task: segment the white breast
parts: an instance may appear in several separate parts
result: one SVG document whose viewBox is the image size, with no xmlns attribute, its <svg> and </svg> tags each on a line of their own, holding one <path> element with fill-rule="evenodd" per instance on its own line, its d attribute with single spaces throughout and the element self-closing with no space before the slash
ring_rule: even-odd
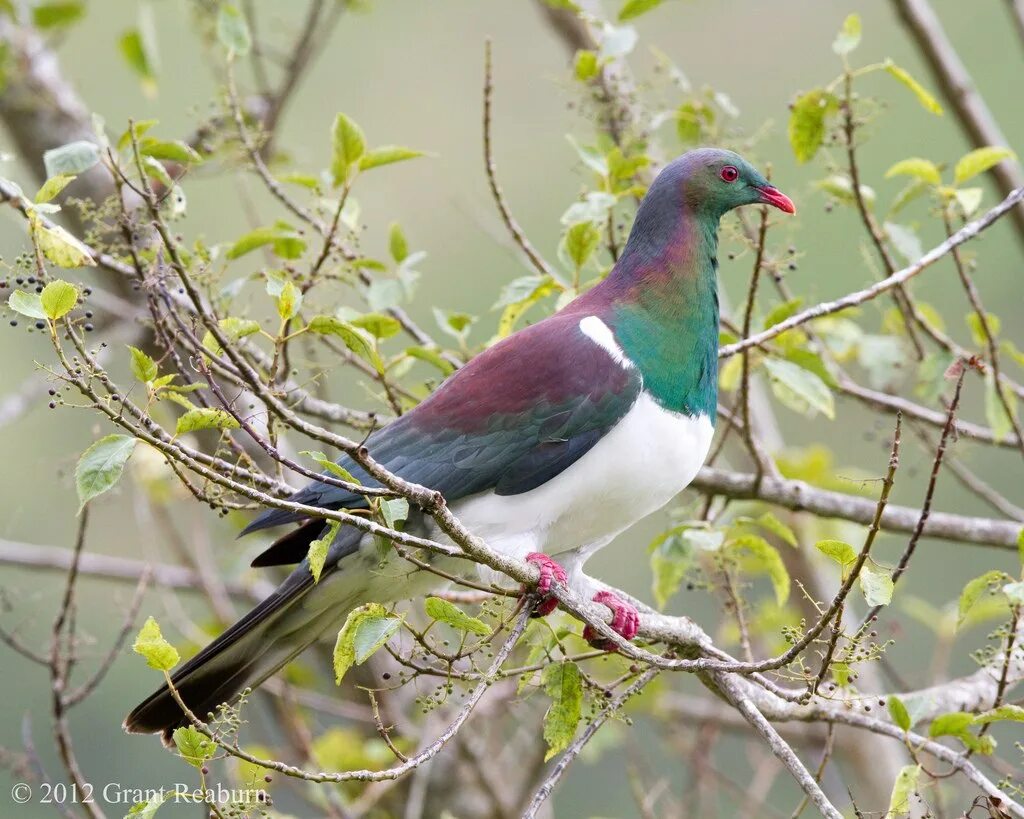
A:
<svg viewBox="0 0 1024 819">
<path fill-rule="evenodd" d="M 458 502 L 452 509 L 471 530 L 499 549 L 521 555 L 531 551 L 554 553 L 603 543 L 668 502 L 692 481 L 707 455 L 713 433 L 712 422 L 705 416 L 694 418 L 665 410 L 647 395 L 642 393 L 623 419 L 576 463 L 540 487 L 518 495 L 506 496 L 484 493 Z"/>
</svg>

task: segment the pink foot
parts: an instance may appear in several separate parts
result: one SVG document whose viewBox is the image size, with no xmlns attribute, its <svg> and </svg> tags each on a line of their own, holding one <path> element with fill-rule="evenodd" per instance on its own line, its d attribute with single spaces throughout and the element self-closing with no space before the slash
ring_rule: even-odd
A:
<svg viewBox="0 0 1024 819">
<path fill-rule="evenodd" d="M 639 627 L 639 613 L 637 609 L 609 591 L 600 591 L 593 597 L 593 601 L 607 606 L 614 613 L 610 626 L 614 631 L 628 641 L 633 639 L 636 635 Z M 589 625 L 584 628 L 583 636 L 593 647 L 607 651 L 616 651 L 616 645 L 602 636 Z"/>
<path fill-rule="evenodd" d="M 552 588 L 552 583 L 556 581 L 562 585 L 567 585 L 567 576 L 565 570 L 556 562 L 544 553 L 533 552 L 526 555 L 525 560 L 536 565 L 540 571 L 540 575 L 537 585 L 537 591 L 541 596 L 531 615 L 535 617 L 543 617 L 549 615 L 557 608 L 558 602 L 556 598 L 548 594 Z"/>
</svg>

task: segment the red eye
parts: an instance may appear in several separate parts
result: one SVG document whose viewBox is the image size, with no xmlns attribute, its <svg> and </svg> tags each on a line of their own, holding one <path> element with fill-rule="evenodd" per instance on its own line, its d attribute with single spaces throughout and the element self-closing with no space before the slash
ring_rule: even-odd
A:
<svg viewBox="0 0 1024 819">
<path fill-rule="evenodd" d="M 722 167 L 720 174 L 721 178 L 727 183 L 731 183 L 737 180 L 739 173 L 736 167 L 729 165 Z"/>
</svg>

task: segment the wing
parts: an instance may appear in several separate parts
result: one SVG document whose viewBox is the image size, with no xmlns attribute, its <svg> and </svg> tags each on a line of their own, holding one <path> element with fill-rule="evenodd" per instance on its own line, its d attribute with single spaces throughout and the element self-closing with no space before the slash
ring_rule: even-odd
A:
<svg viewBox="0 0 1024 819">
<path fill-rule="evenodd" d="M 585 454 L 625 415 L 640 393 L 642 382 L 636 369 L 624 365 L 579 329 L 580 314 L 560 313 L 519 332 L 481 353 L 441 385 L 429 399 L 369 437 L 366 445 L 372 457 L 401 478 L 439 490 L 449 502 L 489 489 L 508 496 L 526 492 L 553 478 Z M 316 481 L 293 495 L 294 501 L 326 508 L 355 508 L 367 505 L 362 497 Z M 270 510 L 254 520 L 244 533 L 302 519 L 284 510 Z M 347 456 L 338 461 L 365 485 L 380 486 Z"/>
</svg>

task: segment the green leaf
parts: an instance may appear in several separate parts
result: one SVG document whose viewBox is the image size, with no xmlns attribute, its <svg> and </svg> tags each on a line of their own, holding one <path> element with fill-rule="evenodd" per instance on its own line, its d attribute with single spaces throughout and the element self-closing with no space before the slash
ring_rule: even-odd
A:
<svg viewBox="0 0 1024 819">
<path fill-rule="evenodd" d="M 349 350 L 372 364 L 379 373 L 383 373 L 385 369 L 383 361 L 376 350 L 371 336 L 363 330 L 354 326 L 350 323 L 332 316 L 314 316 L 307 326 L 308 331 L 320 334 L 330 334 L 339 337 Z"/>
<path fill-rule="evenodd" d="M 133 346 L 128 345 L 131 358 L 131 370 L 134 376 L 140 381 L 144 383 L 153 381 L 158 376 L 158 367 L 155 361 L 147 354 L 143 351 Z"/>
<path fill-rule="evenodd" d="M 850 14 L 846 18 L 832 45 L 833 50 L 837 55 L 844 56 L 852 52 L 858 45 L 861 39 L 861 21 L 859 15 L 855 14 Z"/>
<path fill-rule="evenodd" d="M 49 319 L 56 320 L 67 314 L 76 306 L 79 296 L 79 291 L 75 286 L 62 280 L 56 280 L 47 283 L 39 297 L 41 306 Z"/>
<path fill-rule="evenodd" d="M 740 551 L 749 555 L 748 568 L 752 567 L 762 570 L 767 573 L 774 589 L 777 604 L 781 606 L 788 600 L 791 582 L 783 561 L 777 549 L 760 536 L 746 534 L 738 536 L 727 541 L 724 548 L 731 551 Z"/>
<path fill-rule="evenodd" d="M 586 82 L 594 78 L 598 74 L 600 67 L 596 53 L 588 49 L 581 49 L 576 52 L 574 60 L 574 72 L 576 79 L 582 82 Z"/>
<path fill-rule="evenodd" d="M 154 96 L 156 91 L 156 75 L 154 61 L 145 39 L 138 29 L 130 29 L 122 34 L 118 42 L 118 48 L 129 67 L 137 74 L 141 82 L 143 92 L 150 97 Z"/>
<path fill-rule="evenodd" d="M 836 174 L 816 183 L 817 187 L 844 203 L 853 204 L 856 200 L 851 180 L 846 175 Z M 877 197 L 875 191 L 868 185 L 860 184 L 860 195 L 867 207 L 873 207 Z"/>
<path fill-rule="evenodd" d="M 972 187 L 970 188 L 959 188 L 955 190 L 954 195 L 957 203 L 961 209 L 965 218 L 971 218 L 978 209 L 981 203 L 983 196 L 983 190 L 979 187 Z"/>
<path fill-rule="evenodd" d="M 652 10 L 661 4 L 664 0 L 627 0 L 621 8 L 618 14 L 618 20 L 621 22 L 636 18 Z"/>
<path fill-rule="evenodd" d="M 8 305 L 11 309 L 20 314 L 30 318 L 41 319 L 46 319 L 47 315 L 41 303 L 40 295 L 20 290 L 16 290 L 8 297 Z"/>
<path fill-rule="evenodd" d="M 176 649 L 167 641 L 163 638 L 159 625 L 151 615 L 140 630 L 132 647 L 134 652 L 144 657 L 151 668 L 163 671 L 169 671 L 179 662 L 180 656 Z"/>
<path fill-rule="evenodd" d="M 969 581 L 962 589 L 958 603 L 958 628 L 971 609 L 979 600 L 985 594 L 998 583 L 1008 579 L 1007 573 L 997 570 L 990 570 Z"/>
<path fill-rule="evenodd" d="M 385 525 L 389 528 L 395 529 L 408 518 L 409 508 L 408 500 L 404 498 L 395 498 L 393 499 L 384 499 L 379 502 L 380 513 Z"/>
<path fill-rule="evenodd" d="M 86 266 L 94 266 L 95 262 L 89 249 L 79 240 L 59 225 L 47 225 L 33 213 L 29 218 L 30 230 L 33 240 L 48 261 L 60 267 L 71 268 Z"/>
<path fill-rule="evenodd" d="M 277 311 L 282 321 L 288 321 L 295 317 L 301 307 L 303 297 L 301 292 L 291 280 L 285 282 L 280 294 L 276 298 Z"/>
<path fill-rule="evenodd" d="M 392 636 L 401 624 L 401 619 L 377 603 L 368 603 L 351 611 L 338 635 L 333 654 L 333 662 L 336 684 L 340 683 L 346 672 L 355 664 L 362 664 Z"/>
<path fill-rule="evenodd" d="M 390 225 L 389 232 L 389 250 L 394 261 L 399 264 L 403 262 L 409 255 L 409 248 L 407 240 L 398 222 L 395 222 Z"/>
<path fill-rule="evenodd" d="M 798 297 L 775 306 L 768 314 L 763 321 L 763 328 L 767 329 L 787 319 L 793 315 L 799 310 L 803 303 L 803 299 Z"/>
<path fill-rule="evenodd" d="M 139 151 L 141 155 L 160 160 L 166 160 L 185 164 L 198 163 L 202 161 L 201 155 L 187 144 L 179 140 L 165 141 L 147 137 L 140 142 Z"/>
<path fill-rule="evenodd" d="M 328 522 L 325 530 L 318 539 L 311 542 L 307 555 L 309 567 L 315 583 L 319 582 L 329 549 L 335 538 L 341 525 L 339 521 L 333 520 Z"/>
<path fill-rule="evenodd" d="M 907 263 L 916 263 L 924 254 L 924 250 L 920 239 L 913 230 L 905 226 L 891 222 L 885 222 L 882 227 L 893 245 Z"/>
<path fill-rule="evenodd" d="M 173 741 L 182 759 L 194 767 L 200 768 L 217 753 L 217 745 L 210 739 L 190 725 L 175 729 L 172 734 Z"/>
<path fill-rule="evenodd" d="M 648 548 L 653 579 L 652 588 L 658 607 L 663 609 L 668 601 L 677 591 L 687 572 L 693 563 L 695 548 L 693 541 L 683 536 L 690 528 L 688 524 L 682 524 L 660 534 L 652 541 Z"/>
<path fill-rule="evenodd" d="M 891 794 L 889 806 L 885 819 L 895 819 L 909 813 L 911 805 L 911 797 L 917 789 L 921 770 L 920 765 L 910 765 L 902 767 L 895 780 Z"/>
<path fill-rule="evenodd" d="M 69 184 L 78 176 L 73 173 L 63 173 L 63 172 L 49 177 L 37 193 L 34 200 L 37 204 L 49 202 L 54 198 Z"/>
<path fill-rule="evenodd" d="M 252 43 L 250 31 L 244 16 L 235 6 L 229 3 L 221 3 L 217 21 L 217 36 L 220 42 L 228 49 L 229 53 L 244 57 L 249 53 Z"/>
<path fill-rule="evenodd" d="M 80 457 L 75 470 L 76 488 L 81 506 L 114 486 L 121 477 L 124 467 L 135 448 L 137 441 L 134 437 L 115 434 L 111 434 L 100 439 L 88 448 Z"/>
<path fill-rule="evenodd" d="M 736 522 L 745 525 L 758 527 L 776 536 L 784 542 L 793 547 L 798 547 L 798 541 L 792 529 L 770 512 L 765 512 L 756 518 L 744 517 L 738 518 Z"/>
<path fill-rule="evenodd" d="M 362 483 L 346 469 L 328 458 L 323 452 L 317 451 L 302 451 L 300 454 L 310 457 L 328 472 L 341 479 L 357 485 Z"/>
<path fill-rule="evenodd" d="M 254 320 L 235 317 L 227 317 L 218 321 L 219 326 L 226 337 L 231 341 L 235 341 L 260 331 L 260 323 Z M 212 332 L 206 331 L 201 345 L 212 355 L 220 355 L 223 351 Z"/>
<path fill-rule="evenodd" d="M 207 429 L 215 429 L 219 430 L 234 429 L 239 427 L 239 423 L 233 416 L 223 409 L 204 407 L 197 407 L 187 411 L 177 419 L 176 435 Z"/>
<path fill-rule="evenodd" d="M 978 175 L 987 171 L 1004 160 L 1015 158 L 1015 153 L 1006 147 L 994 146 L 985 146 L 971 151 L 959 159 L 954 170 L 954 183 L 959 185 Z"/>
<path fill-rule="evenodd" d="M 56 1 L 37 3 L 32 10 L 33 24 L 37 29 L 53 29 L 68 26 L 83 17 L 85 13 L 85 5 L 77 0 L 68 2 L 57 0 Z"/>
<path fill-rule="evenodd" d="M 887 72 L 911 91 L 925 109 L 934 114 L 939 115 L 943 114 L 943 109 L 933 95 L 917 82 L 906 70 L 890 61 L 886 61 L 885 68 Z"/>
<path fill-rule="evenodd" d="M 454 371 L 455 367 L 447 360 L 443 357 L 437 349 L 421 346 L 413 346 L 405 349 L 404 353 L 406 355 L 428 363 L 435 367 L 445 376 L 449 375 Z"/>
<path fill-rule="evenodd" d="M 365 330 L 377 339 L 384 339 L 392 337 L 401 332 L 402 327 L 400 322 L 391 316 L 379 313 L 368 313 L 353 318 L 350 323 L 354 326 Z"/>
<path fill-rule="evenodd" d="M 485 636 L 491 633 L 491 629 L 482 621 L 467 614 L 449 601 L 436 597 L 428 597 L 425 602 L 425 610 L 427 615 L 433 619 L 444 623 L 458 630 Z"/>
<path fill-rule="evenodd" d="M 397 146 L 382 146 L 362 153 L 358 161 L 360 170 L 363 171 L 378 167 L 424 156 L 423 152 L 405 147 Z"/>
<path fill-rule="evenodd" d="M 869 606 L 887 605 L 891 602 L 894 588 L 894 584 L 888 570 L 876 567 L 867 562 L 862 568 L 858 576 L 858 580 L 866 601 Z"/>
<path fill-rule="evenodd" d="M 332 134 L 333 153 L 331 168 L 334 185 L 340 185 L 348 179 L 351 168 L 359 162 L 365 151 L 365 138 L 362 131 L 356 123 L 344 114 L 338 113 L 333 123 Z"/>
<path fill-rule="evenodd" d="M 1003 395 L 1009 408 L 1009 414 L 998 394 L 994 375 L 990 372 L 985 375 L 985 413 L 986 419 L 992 430 L 994 437 L 999 440 L 1007 438 L 1013 433 L 1012 419 L 1017 419 L 1017 396 L 1009 389 L 1003 389 Z"/>
<path fill-rule="evenodd" d="M 972 311 L 966 315 L 965 319 L 970 330 L 973 342 L 979 347 L 986 347 L 988 343 L 988 338 L 983 324 L 981 318 L 977 312 Z M 1001 329 L 1001 322 L 998 316 L 994 314 L 985 312 L 985 322 L 993 336 L 998 336 Z"/>
<path fill-rule="evenodd" d="M 602 235 L 592 222 L 582 222 L 573 225 L 567 230 L 563 239 L 563 247 L 566 255 L 577 270 L 583 267 L 597 248 Z"/>
<path fill-rule="evenodd" d="M 912 726 L 911 717 L 906 707 L 900 698 L 894 695 L 890 695 L 887 701 L 887 705 L 890 716 L 893 722 L 904 731 L 909 731 Z"/>
<path fill-rule="evenodd" d="M 261 247 L 271 245 L 274 253 L 281 258 L 292 260 L 301 257 L 307 246 L 305 239 L 292 228 L 287 222 L 280 221 L 271 226 L 258 228 L 240 237 L 228 250 L 226 254 L 227 258 L 233 260 Z"/>
<path fill-rule="evenodd" d="M 162 790 L 158 790 L 145 801 L 135 803 L 126 815 L 125 819 L 153 819 L 158 809 L 167 801 L 168 795 Z"/>
<path fill-rule="evenodd" d="M 941 176 L 938 166 L 929 160 L 916 157 L 912 157 L 900 161 L 892 165 L 885 173 L 885 179 L 900 175 L 910 176 L 931 185 L 941 185 Z"/>
<path fill-rule="evenodd" d="M 567 660 L 562 662 L 546 666 L 542 673 L 542 682 L 551 702 L 543 720 L 543 735 L 548 747 L 545 757 L 545 762 L 565 749 L 570 743 L 575 735 L 582 711 L 583 691 L 581 675 L 578 666 L 571 661 Z"/>
<path fill-rule="evenodd" d="M 798 97 L 791 110 L 788 126 L 788 135 L 791 147 L 798 162 L 803 163 L 813 158 L 823 142 L 826 130 L 826 119 L 838 109 L 838 100 L 834 95 L 822 89 L 815 89 Z"/>
<path fill-rule="evenodd" d="M 841 566 L 842 572 L 842 576 L 845 580 L 849 569 L 856 560 L 858 555 L 854 547 L 845 542 L 837 540 L 821 540 L 815 544 L 815 548 L 820 552 L 835 561 Z"/>
<path fill-rule="evenodd" d="M 984 712 L 976 716 L 974 720 L 976 724 L 987 724 L 992 722 L 1005 721 L 1011 721 L 1024 722 L 1024 707 L 1011 704 L 1004 704 L 992 710 Z"/>
<path fill-rule="evenodd" d="M 790 361 L 771 357 L 764 360 L 764 365 L 769 375 L 773 392 L 781 402 L 795 411 L 805 415 L 812 415 L 816 412 L 820 412 L 830 419 L 835 418 L 834 399 L 831 391 L 818 375 Z"/>
</svg>

